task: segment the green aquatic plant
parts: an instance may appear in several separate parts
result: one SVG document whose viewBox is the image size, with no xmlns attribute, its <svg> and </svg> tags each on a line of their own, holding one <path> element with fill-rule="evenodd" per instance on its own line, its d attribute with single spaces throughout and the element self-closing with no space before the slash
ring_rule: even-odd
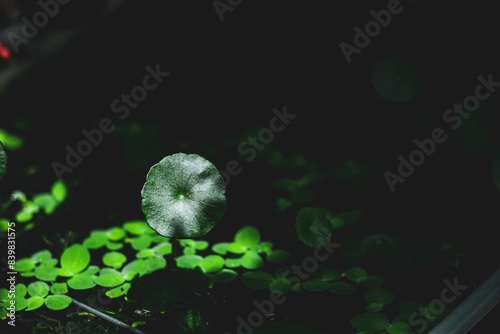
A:
<svg viewBox="0 0 500 334">
<path fill-rule="evenodd" d="M 60 204 L 61 205 L 65 200 L 67 195 L 67 188 L 63 181 L 56 181 L 51 187 L 50 192 L 44 192 L 35 194 L 30 200 L 25 193 L 19 190 L 13 191 L 8 200 L 3 203 L 2 211 L 6 211 L 13 203 L 18 202 L 21 204 L 20 209 L 16 211 L 13 217 L 4 217 L 0 218 L 0 232 L 6 232 L 9 221 L 13 221 L 16 223 L 25 224 L 23 231 L 31 230 L 35 224 L 33 220 L 38 215 L 52 215 Z M 19 233 L 21 230 L 17 229 Z"/>
<path fill-rule="evenodd" d="M 158 164 L 152 167 L 142 190 L 142 207 L 146 220 L 139 219 L 127 221 L 118 226 L 93 230 L 79 242 L 69 245 L 56 255 L 46 248 L 27 257 L 17 259 L 14 269 L 20 275 L 14 284 L 15 296 L 6 289 L 0 289 L 0 318 L 7 319 L 9 306 L 15 303 L 15 310 L 21 317 L 24 312 L 47 309 L 53 311 L 65 310 L 73 304 L 114 324 L 120 322 L 112 316 L 120 312 L 110 308 L 107 315 L 78 301 L 79 296 L 92 296 L 99 289 L 104 289 L 106 296 L 117 302 L 119 309 L 132 306 L 151 314 L 179 315 L 175 322 L 181 332 L 211 332 L 203 309 L 196 307 L 201 298 L 214 299 L 216 289 L 239 283 L 252 290 L 262 290 L 280 294 L 328 294 L 335 298 L 352 298 L 365 303 L 360 308 L 363 313 L 352 317 L 351 326 L 360 334 L 371 334 L 382 331 L 393 334 L 405 334 L 411 331 L 408 321 L 410 315 L 420 307 L 429 312 L 429 306 L 411 302 L 402 304 L 398 314 L 391 320 L 384 312 L 398 299 L 385 284 L 385 278 L 369 274 L 360 262 L 368 259 L 383 246 L 401 250 L 401 241 L 385 234 L 376 234 L 345 242 L 340 250 L 345 267 L 320 263 L 304 280 L 289 274 L 297 268 L 292 255 L 295 250 L 276 249 L 273 242 L 262 240 L 260 231 L 252 225 L 243 226 L 236 231 L 233 240 L 223 242 L 177 237 L 188 235 L 195 237 L 209 231 L 224 214 L 226 209 L 225 189 L 220 176 L 212 164 L 199 156 L 179 153 L 165 158 Z M 295 229 L 299 241 L 294 247 L 317 248 L 329 243 L 335 232 L 359 222 L 363 215 L 358 211 L 335 213 L 324 207 L 302 207 L 296 212 Z M 58 180 L 47 193 L 36 194 L 31 201 L 20 191 L 14 192 L 10 199 L 22 203 L 21 214 L 15 214 L 16 220 L 26 214 L 29 222 L 39 210 L 49 214 L 68 196 L 66 186 Z M 141 320 L 130 318 L 131 326 L 121 323 L 126 328 L 147 327 L 148 317 Z M 310 178 L 306 177 L 291 181 L 280 181 L 282 185 L 289 183 L 294 187 L 308 185 Z M 265 333 L 269 328 L 255 331 Z M 33 209 L 31 218 L 26 213 Z M 394 259 L 384 257 L 390 262 Z"/>
<path fill-rule="evenodd" d="M 226 211 L 225 184 L 223 179 L 216 167 L 209 161 L 198 155 L 194 154 L 177 153 L 166 157 L 158 163 L 152 166 L 146 177 L 146 182 L 141 192 L 142 200 L 142 209 L 150 226 L 162 236 L 181 238 L 188 238 L 202 236 L 209 232 L 224 215 Z"/>
</svg>

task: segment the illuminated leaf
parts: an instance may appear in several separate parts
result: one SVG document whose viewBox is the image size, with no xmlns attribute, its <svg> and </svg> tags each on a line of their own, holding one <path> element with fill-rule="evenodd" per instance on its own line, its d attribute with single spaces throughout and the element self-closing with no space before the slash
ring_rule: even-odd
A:
<svg viewBox="0 0 500 334">
<path fill-rule="evenodd" d="M 141 192 L 142 200 L 142 209 L 148 224 L 162 236 L 182 239 L 205 235 L 224 215 L 226 211 L 225 183 L 217 168 L 210 162 L 198 155 L 194 154 L 176 153 L 163 159 L 152 167 L 147 174 L 146 181 Z"/>
</svg>

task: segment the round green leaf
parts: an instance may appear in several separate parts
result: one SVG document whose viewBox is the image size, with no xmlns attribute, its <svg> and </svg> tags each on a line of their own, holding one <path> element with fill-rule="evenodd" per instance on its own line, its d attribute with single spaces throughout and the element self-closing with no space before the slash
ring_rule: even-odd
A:
<svg viewBox="0 0 500 334">
<path fill-rule="evenodd" d="M 16 298 L 21 298 L 25 297 L 28 292 L 28 290 L 25 284 L 19 283 L 15 285 L 16 291 Z"/>
<path fill-rule="evenodd" d="M 62 295 L 67 293 L 68 292 L 67 285 L 66 283 L 53 283 L 50 289 L 50 292 L 55 295 Z"/>
<path fill-rule="evenodd" d="M 125 283 L 122 285 L 107 291 L 106 294 L 108 297 L 112 298 L 116 298 L 121 296 L 127 293 L 131 286 L 131 284 L 129 283 Z"/>
<path fill-rule="evenodd" d="M 385 305 L 390 304 L 394 300 L 394 296 L 392 292 L 385 288 L 381 287 L 376 287 L 369 290 L 365 296 L 365 299 L 368 304 L 375 303 L 379 303 Z"/>
<path fill-rule="evenodd" d="M 28 304 L 28 299 L 25 298 L 21 298 L 16 296 L 15 301 L 15 311 L 19 311 L 24 309 L 27 308 Z"/>
<path fill-rule="evenodd" d="M 32 259 L 35 260 L 36 263 L 46 263 L 51 261 L 52 257 L 52 255 L 50 251 L 45 249 L 34 253 L 31 256 Z"/>
<path fill-rule="evenodd" d="M 266 258 L 267 260 L 268 261 L 272 263 L 278 263 L 286 261 L 290 256 L 290 254 L 288 251 L 282 250 L 275 250 L 268 253 Z"/>
<path fill-rule="evenodd" d="M 2 142 L 0 140 L 0 181 L 5 174 L 6 174 L 7 168 L 7 164 L 8 158 L 6 153 Z"/>
<path fill-rule="evenodd" d="M 377 313 L 367 313 L 357 316 L 352 319 L 351 324 L 354 329 L 358 331 L 364 331 L 373 332 L 380 331 L 384 329 L 389 325 L 389 321 L 383 314 Z"/>
<path fill-rule="evenodd" d="M 22 147 L 23 145 L 23 139 L 20 137 L 16 135 L 10 133 L 0 128 L 0 139 L 5 147 L 6 148 L 10 150 L 16 150 Z"/>
<path fill-rule="evenodd" d="M 106 246 L 108 249 L 109 250 L 118 250 L 124 247 L 122 242 L 116 242 L 106 241 Z M 84 244 L 85 246 L 85 243 Z"/>
<path fill-rule="evenodd" d="M 252 249 L 256 250 L 257 252 L 261 253 L 263 252 L 267 254 L 271 252 L 272 251 L 273 243 L 268 241 L 262 241 L 264 242 L 260 242 L 257 246 L 256 244 Z"/>
<path fill-rule="evenodd" d="M 146 181 L 141 192 L 143 212 L 149 225 L 161 235 L 166 237 L 183 238 L 190 238 L 204 235 L 210 231 L 213 227 L 224 215 L 226 211 L 225 183 L 217 168 L 212 163 L 200 156 L 195 154 L 176 153 L 163 159 L 152 167 L 147 174 Z"/>
<path fill-rule="evenodd" d="M 18 222 L 22 223 L 30 221 L 33 217 L 33 212 L 25 210 L 20 210 L 22 211 L 17 212 L 15 216 L 15 220 Z"/>
<path fill-rule="evenodd" d="M 132 248 L 136 250 L 141 250 L 147 248 L 151 245 L 152 241 L 152 237 L 148 235 L 143 235 L 145 236 L 140 236 L 132 239 Z"/>
<path fill-rule="evenodd" d="M 332 281 L 336 279 L 340 276 L 340 270 L 328 270 L 324 272 L 323 271 L 322 278 L 325 281 Z"/>
<path fill-rule="evenodd" d="M 95 286 L 96 284 L 93 279 L 92 275 L 84 274 L 77 274 L 67 281 L 68 286 L 76 290 L 82 290 L 89 289 Z"/>
<path fill-rule="evenodd" d="M 103 268 L 100 273 L 99 276 L 94 277 L 94 282 L 98 285 L 105 287 L 115 287 L 122 284 L 125 280 L 121 273 L 113 269 L 107 268 Z"/>
<path fill-rule="evenodd" d="M 208 255 L 200 262 L 200 266 L 205 273 L 211 273 L 219 271 L 224 265 L 224 260 L 221 256 L 217 255 Z"/>
<path fill-rule="evenodd" d="M 89 249 L 98 249 L 102 247 L 107 244 L 108 241 L 107 232 L 103 231 L 94 231 L 92 232 L 91 232 L 90 236 L 86 238 L 83 242 L 83 245 Z"/>
<path fill-rule="evenodd" d="M 127 260 L 126 256 L 124 254 L 117 252 L 109 252 L 105 254 L 104 253 L 102 260 L 105 265 L 117 269 L 121 267 Z"/>
<path fill-rule="evenodd" d="M 47 283 L 39 281 L 35 281 L 37 282 L 30 283 L 28 286 L 28 294 L 33 297 L 37 296 L 38 297 L 43 297 L 47 296 L 50 290 L 50 288 Z"/>
<path fill-rule="evenodd" d="M 152 249 L 146 248 L 148 249 L 143 249 L 139 251 L 136 255 L 137 258 L 147 258 L 152 256 L 155 255 L 155 251 Z"/>
<path fill-rule="evenodd" d="M 324 281 L 321 279 L 312 279 L 307 281 L 302 284 L 303 288 L 307 291 L 322 291 L 326 290 L 330 287 L 329 283 Z"/>
<path fill-rule="evenodd" d="M 150 273 L 160 269 L 162 269 L 166 267 L 166 261 L 164 257 L 157 255 L 155 255 L 150 257 L 145 260 L 148 265 L 148 272 L 146 273 Z"/>
<path fill-rule="evenodd" d="M 185 249 L 184 247 L 183 254 L 186 255 L 195 255 L 196 253 L 196 251 L 194 247 L 186 247 Z"/>
<path fill-rule="evenodd" d="M 382 310 L 384 305 L 380 303 L 371 303 L 366 307 L 366 311 L 369 312 L 377 312 L 381 310 Z"/>
<path fill-rule="evenodd" d="M 252 226 L 245 226 L 238 231 L 235 236 L 235 242 L 242 246 L 246 248 L 250 248 L 260 242 L 260 234 L 258 230 L 254 227 Z"/>
<path fill-rule="evenodd" d="M 112 241 L 117 241 L 125 237 L 126 235 L 125 230 L 119 227 L 113 227 L 107 231 L 107 237 Z"/>
<path fill-rule="evenodd" d="M 153 249 L 156 254 L 161 254 L 168 255 L 172 253 L 172 244 L 168 242 L 163 242 L 158 244 L 153 248 Z"/>
<path fill-rule="evenodd" d="M 227 269 L 222 269 L 222 270 L 218 272 L 213 276 L 216 283 L 225 283 L 229 282 L 233 280 L 237 277 L 237 272 L 233 270 Z"/>
<path fill-rule="evenodd" d="M 250 270 L 256 269 L 262 266 L 264 263 L 263 259 L 262 259 L 259 255 L 256 251 L 249 250 L 251 251 L 248 251 L 241 257 L 240 262 L 243 267 L 247 269 L 252 269 Z"/>
<path fill-rule="evenodd" d="M 334 282 L 330 284 L 329 290 L 338 295 L 348 295 L 353 294 L 356 292 L 356 288 L 353 286 L 347 283 L 341 282 Z"/>
<path fill-rule="evenodd" d="M 16 261 L 14 266 L 16 271 L 21 272 L 26 271 L 30 271 L 35 268 L 35 264 L 37 262 L 32 258 L 23 258 Z"/>
<path fill-rule="evenodd" d="M 332 227 L 325 215 L 325 210 L 320 208 L 304 207 L 298 213 L 296 219 L 296 229 L 299 239 L 305 244 L 310 247 L 318 247 L 326 245 L 330 240 L 332 236 Z"/>
<path fill-rule="evenodd" d="M 201 251 L 207 249 L 209 247 L 209 243 L 207 241 L 201 240 L 199 241 L 195 241 L 194 244 L 194 248 L 199 251 Z"/>
<path fill-rule="evenodd" d="M 26 310 L 28 311 L 36 309 L 40 307 L 44 304 L 45 298 L 38 296 L 34 296 L 27 299 L 27 306 Z"/>
<path fill-rule="evenodd" d="M 46 298 L 45 303 L 45 304 L 49 309 L 54 310 L 61 310 L 66 308 L 71 304 L 72 300 L 70 297 L 61 295 L 51 295 Z"/>
<path fill-rule="evenodd" d="M 44 265 L 42 264 L 35 269 L 35 277 L 40 280 L 45 281 L 55 281 L 58 275 L 58 268 L 48 265 Z"/>
<path fill-rule="evenodd" d="M 225 266 L 229 268 L 236 268 L 241 266 L 240 259 L 231 258 L 227 258 L 225 261 Z"/>
<path fill-rule="evenodd" d="M 233 242 L 228 245 L 227 250 L 235 254 L 242 254 L 246 252 L 248 250 L 244 246 L 236 242 Z"/>
<path fill-rule="evenodd" d="M 1 288 L 0 291 L 0 306 L 8 299 L 8 295 L 9 293 L 7 289 L 3 288 Z"/>
<path fill-rule="evenodd" d="M 138 235 L 142 235 L 150 233 L 154 233 L 154 232 L 148 225 L 145 221 L 140 220 L 138 221 L 129 221 L 124 223 L 123 226 L 124 229 L 131 234 Z"/>
<path fill-rule="evenodd" d="M 61 202 L 65 200 L 67 194 L 67 190 L 65 185 L 63 181 L 58 180 L 52 185 L 51 189 L 51 193 L 53 197 L 57 202 Z"/>
<path fill-rule="evenodd" d="M 147 273 L 149 267 L 148 263 L 144 260 L 134 260 L 125 266 L 122 270 L 122 274 L 127 281 L 132 280 L 135 275 L 137 275 L 141 276 Z"/>
<path fill-rule="evenodd" d="M 74 244 L 66 249 L 61 256 L 61 267 L 69 272 L 75 273 L 75 274 L 80 272 L 84 270 L 88 266 L 90 262 L 90 254 L 86 247 L 79 244 Z"/>
<path fill-rule="evenodd" d="M 269 274 L 265 272 L 259 271 L 249 271 L 251 272 L 246 272 L 242 274 L 241 279 L 242 283 L 246 286 L 252 289 L 259 290 L 265 289 L 268 288 L 269 284 L 274 280 L 272 276 Z"/>
<path fill-rule="evenodd" d="M 176 262 L 177 266 L 177 267 L 187 269 L 193 269 L 201 263 L 203 259 L 201 256 L 195 255 L 183 255 L 178 257 Z"/>
<path fill-rule="evenodd" d="M 367 275 L 366 271 L 364 269 L 357 267 L 353 267 L 345 271 L 345 274 L 346 278 L 350 280 L 355 282 L 359 282 L 363 280 Z"/>
</svg>

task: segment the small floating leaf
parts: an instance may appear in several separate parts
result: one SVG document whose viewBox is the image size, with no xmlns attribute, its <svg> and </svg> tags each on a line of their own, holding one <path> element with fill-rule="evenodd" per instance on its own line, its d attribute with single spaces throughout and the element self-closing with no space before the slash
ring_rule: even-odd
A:
<svg viewBox="0 0 500 334">
<path fill-rule="evenodd" d="M 252 269 L 250 270 L 256 269 L 260 267 L 264 264 L 263 260 L 256 251 L 250 250 L 247 252 L 241 257 L 240 262 L 243 267 L 247 269 Z"/>
<path fill-rule="evenodd" d="M 251 226 L 245 226 L 238 231 L 235 236 L 235 242 L 243 247 L 248 248 L 250 248 L 260 242 L 260 234 L 259 232 L 255 227 Z"/>
<path fill-rule="evenodd" d="M 214 276 L 214 281 L 217 283 L 225 283 L 229 282 L 233 280 L 237 277 L 237 272 L 233 270 L 227 269 L 222 269 L 221 271 L 217 272 Z"/>
<path fill-rule="evenodd" d="M 124 283 L 124 278 L 121 274 L 121 273 L 113 269 L 107 268 L 103 268 L 105 269 L 102 269 L 99 276 L 94 277 L 94 282 L 99 285 L 105 287 L 114 287 Z"/>
<path fill-rule="evenodd" d="M 224 265 L 224 260 L 221 256 L 217 255 L 209 255 L 203 259 L 199 264 L 205 274 L 206 273 L 210 273 L 219 271 Z"/>
<path fill-rule="evenodd" d="M 84 270 L 88 266 L 90 262 L 90 254 L 86 247 L 79 244 L 74 244 L 66 249 L 61 256 L 61 267 L 67 271 L 75 274 L 80 272 Z"/>
<path fill-rule="evenodd" d="M 55 295 L 62 295 L 67 293 L 68 292 L 67 285 L 66 283 L 55 283 L 51 285 L 50 292 Z"/>
<path fill-rule="evenodd" d="M 127 260 L 126 256 L 124 254 L 117 252 L 109 252 L 105 254 L 104 253 L 102 260 L 105 265 L 117 269 L 121 267 Z"/>
<path fill-rule="evenodd" d="M 365 297 L 365 299 L 368 304 L 375 303 L 379 303 L 385 305 L 390 304 L 394 300 L 394 296 L 391 291 L 385 288 L 381 287 L 375 287 L 368 291 Z"/>
<path fill-rule="evenodd" d="M 66 308 L 71 304 L 72 300 L 70 297 L 61 295 L 51 295 L 51 296 L 46 297 L 45 304 L 49 309 L 54 310 L 61 310 Z"/>
<path fill-rule="evenodd" d="M 33 297 L 37 296 L 39 297 L 43 297 L 47 296 L 50 290 L 50 288 L 47 283 L 39 281 L 37 281 L 28 285 L 28 294 Z"/>
<path fill-rule="evenodd" d="M 367 313 L 354 317 L 351 323 L 352 326 L 355 330 L 360 331 L 374 332 L 383 330 L 389 325 L 389 321 L 383 314 L 377 313 Z"/>
<path fill-rule="evenodd" d="M 203 259 L 201 256 L 195 255 L 182 255 L 184 256 L 179 256 L 177 259 L 177 267 L 187 269 L 193 269 L 200 264 Z"/>
</svg>

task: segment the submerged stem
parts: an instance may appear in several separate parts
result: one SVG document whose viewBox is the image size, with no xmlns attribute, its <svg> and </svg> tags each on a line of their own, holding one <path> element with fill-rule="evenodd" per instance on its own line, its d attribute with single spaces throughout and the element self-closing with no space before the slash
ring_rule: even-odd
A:
<svg viewBox="0 0 500 334">
<path fill-rule="evenodd" d="M 88 312 L 93 314 L 113 324 L 114 325 L 119 327 L 130 331 L 137 334 L 147 334 L 142 331 L 116 319 L 101 312 L 95 309 L 72 298 L 72 302 L 77 306 L 83 309 Z"/>
</svg>

